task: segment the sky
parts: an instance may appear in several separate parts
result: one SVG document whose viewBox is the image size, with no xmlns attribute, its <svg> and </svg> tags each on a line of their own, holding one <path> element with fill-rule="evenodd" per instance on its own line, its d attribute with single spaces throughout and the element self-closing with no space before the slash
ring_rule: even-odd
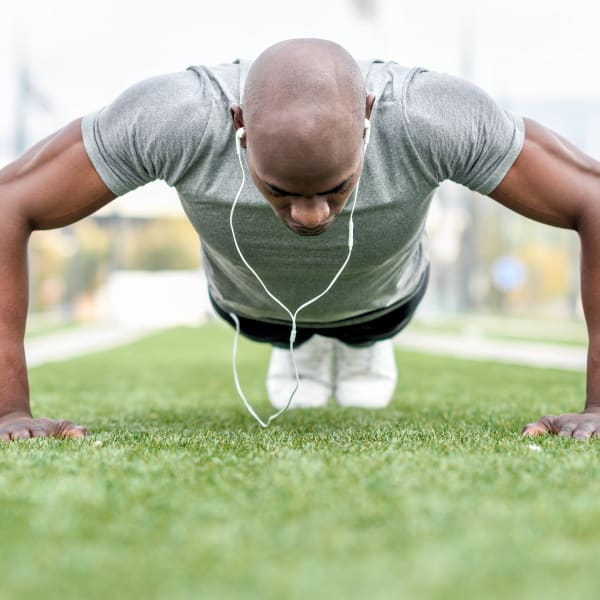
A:
<svg viewBox="0 0 600 600">
<path fill-rule="evenodd" d="M 600 80 L 597 69 L 600 46 L 597 25 L 600 21 L 600 3 L 592 0 L 506 0 L 502 2 L 482 0 L 304 0 L 295 3 L 282 0 L 231 0 L 224 2 L 193 0 L 92 0 L 0 0 L 2 17 L 0 21 L 0 115 L 0 166 L 13 159 L 12 146 L 16 108 L 16 71 L 19 57 L 27 59 L 36 86 L 47 102 L 49 111 L 33 110 L 30 120 L 30 143 L 38 140 L 71 120 L 106 105 L 132 83 L 157 74 L 184 69 L 191 64 L 213 64 L 231 61 L 237 57 L 252 58 L 271 43 L 290 37 L 323 37 L 339 42 L 358 58 L 381 57 L 465 76 L 507 104 L 519 99 L 587 98 L 598 101 L 600 112 Z"/>
</svg>

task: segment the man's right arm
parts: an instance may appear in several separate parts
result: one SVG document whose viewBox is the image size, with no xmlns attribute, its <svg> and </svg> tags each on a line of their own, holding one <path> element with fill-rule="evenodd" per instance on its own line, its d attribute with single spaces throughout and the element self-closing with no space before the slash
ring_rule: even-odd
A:
<svg viewBox="0 0 600 600">
<path fill-rule="evenodd" d="M 0 279 L 2 286 L 0 296 L 0 440 L 7 441 L 38 436 L 82 437 L 86 430 L 70 422 L 33 418 L 30 410 L 27 372 L 24 351 L 24 337 L 28 300 L 27 246 L 30 235 L 34 230 L 61 227 L 72 223 L 94 212 L 116 197 L 103 182 L 87 156 L 81 134 L 81 124 L 78 119 L 34 146 L 20 158 L 0 171 Z"/>
</svg>

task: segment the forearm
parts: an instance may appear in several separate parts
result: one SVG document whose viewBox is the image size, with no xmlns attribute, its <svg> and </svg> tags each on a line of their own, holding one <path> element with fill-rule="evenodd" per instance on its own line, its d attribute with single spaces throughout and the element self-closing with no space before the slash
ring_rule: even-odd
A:
<svg viewBox="0 0 600 600">
<path fill-rule="evenodd" d="M 600 413 L 600 352 L 598 348 L 593 348 L 591 342 L 588 350 L 587 371 L 586 399 L 584 411 Z"/>
<path fill-rule="evenodd" d="M 582 302 L 588 331 L 589 341 L 587 364 L 587 378 L 585 410 L 600 411 L 600 237 L 598 233 L 600 225 L 600 211 L 594 207 L 583 213 L 578 225 L 581 242 L 581 280 Z"/>
<path fill-rule="evenodd" d="M 2 284 L 0 296 L 0 418 L 8 413 L 30 413 L 28 383 L 24 346 L 24 337 L 28 300 L 27 251 L 27 245 L 30 231 L 26 222 L 7 206 L 7 202 L 0 198 L 0 202 L 4 209 L 3 217 L 0 221 L 0 280 Z"/>
</svg>

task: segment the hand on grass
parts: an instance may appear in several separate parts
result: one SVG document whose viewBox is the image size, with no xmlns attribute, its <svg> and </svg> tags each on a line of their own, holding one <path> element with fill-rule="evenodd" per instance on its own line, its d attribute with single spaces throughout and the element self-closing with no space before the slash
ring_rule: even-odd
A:
<svg viewBox="0 0 600 600">
<path fill-rule="evenodd" d="M 79 426 L 68 420 L 53 420 L 45 418 L 34 418 L 24 413 L 11 413 L 0 417 L 0 442 L 7 442 L 38 437 L 79 438 L 84 438 L 87 434 L 87 430 L 83 427 Z"/>
<path fill-rule="evenodd" d="M 525 436 L 535 436 L 547 434 L 552 434 L 564 437 L 571 437 L 579 440 L 597 436 L 600 437 L 600 412 L 585 412 L 579 413 L 567 413 L 556 416 L 552 415 L 545 416 L 533 423 L 528 424 L 523 428 L 522 433 Z"/>
</svg>

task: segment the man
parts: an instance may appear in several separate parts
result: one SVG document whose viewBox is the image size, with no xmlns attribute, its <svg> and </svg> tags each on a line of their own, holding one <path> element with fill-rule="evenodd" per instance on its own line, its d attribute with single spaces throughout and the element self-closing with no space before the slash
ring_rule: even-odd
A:
<svg viewBox="0 0 600 600">
<path fill-rule="evenodd" d="M 243 61 L 210 69 L 201 67 L 148 80 L 130 88 L 109 107 L 75 122 L 41 142 L 0 172 L 0 269 L 4 291 L 0 299 L 0 437 L 6 441 L 37 436 L 82 437 L 86 429 L 69 422 L 31 417 L 23 344 L 27 299 L 26 248 L 32 230 L 64 226 L 89 215 L 121 194 L 156 178 L 176 187 L 186 213 L 200 234 L 211 298 L 218 313 L 231 323 L 237 317 L 243 335 L 275 345 L 268 377 L 269 398 L 275 407 L 285 406 L 294 381 L 288 350 L 289 321 L 287 312 L 269 297 L 236 251 L 228 219 L 241 176 L 236 156 L 234 130 L 239 132 L 247 170 L 254 183 L 242 190 L 232 222 L 241 251 L 272 292 L 292 311 L 321 292 L 333 278 L 347 254 L 350 196 L 360 180 L 354 215 L 354 247 L 348 265 L 327 294 L 299 313 L 296 343 L 302 385 L 294 401 L 297 407 L 323 405 L 332 394 L 341 405 L 379 407 L 389 403 L 397 377 L 389 338 L 406 326 L 426 288 L 428 263 L 423 248 L 423 227 L 431 195 L 439 183 L 448 178 L 488 195 L 517 212 L 547 224 L 576 230 L 581 238 L 583 303 L 590 335 L 586 399 L 583 413 L 543 417 L 523 430 L 529 436 L 548 432 L 583 439 L 600 433 L 600 235 L 600 165 L 539 124 L 505 113 L 480 89 L 456 78 L 378 61 L 357 64 L 341 47 L 329 41 L 289 40 L 267 49 L 251 66 Z M 368 132 L 372 141 L 363 153 Z"/>
</svg>

